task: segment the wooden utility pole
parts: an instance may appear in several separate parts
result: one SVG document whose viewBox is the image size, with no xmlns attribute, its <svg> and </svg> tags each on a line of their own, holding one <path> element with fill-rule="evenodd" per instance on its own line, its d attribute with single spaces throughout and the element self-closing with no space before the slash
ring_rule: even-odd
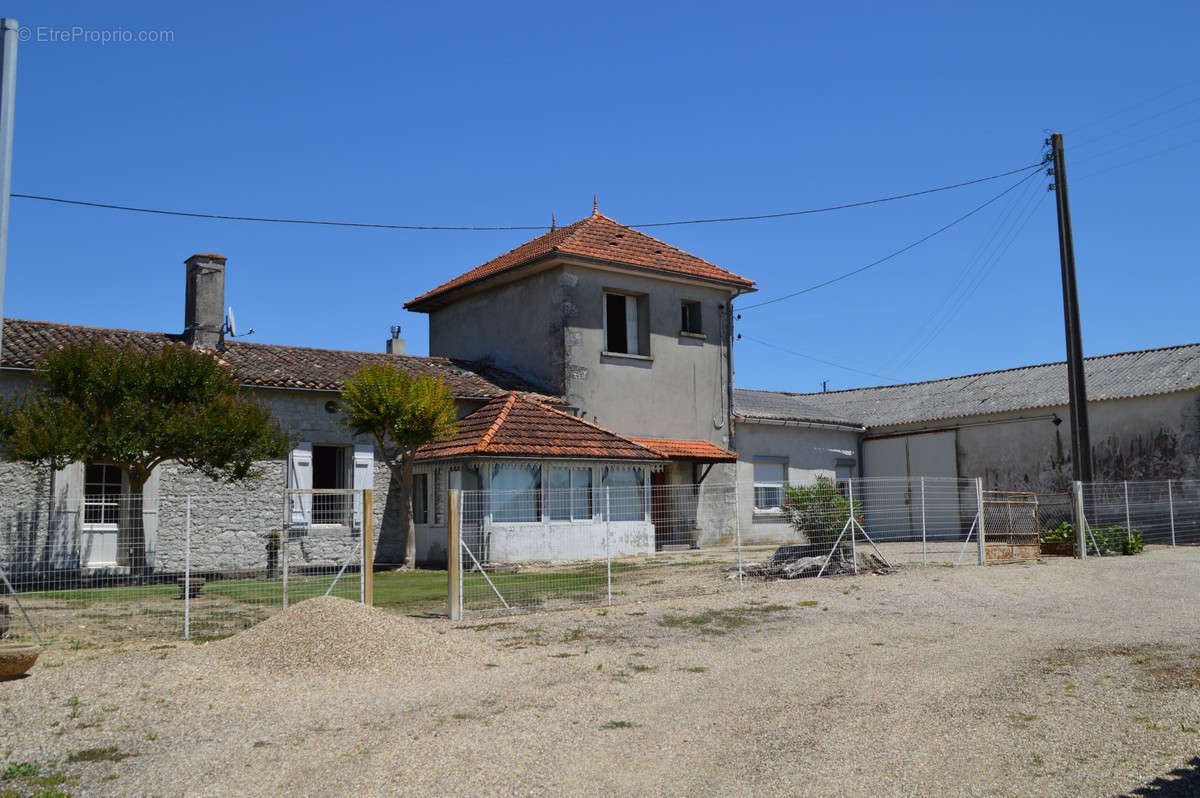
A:
<svg viewBox="0 0 1200 798">
<path fill-rule="evenodd" d="M 1067 370 L 1070 413 L 1073 477 L 1075 481 L 1090 482 L 1093 477 L 1087 402 L 1073 242 L 1067 185 L 1063 139 L 1062 134 L 1054 133 L 1049 140 L 1052 150 L 1054 182 L 1052 186 L 1056 195 L 1057 214 L 1067 354 Z"/>
</svg>

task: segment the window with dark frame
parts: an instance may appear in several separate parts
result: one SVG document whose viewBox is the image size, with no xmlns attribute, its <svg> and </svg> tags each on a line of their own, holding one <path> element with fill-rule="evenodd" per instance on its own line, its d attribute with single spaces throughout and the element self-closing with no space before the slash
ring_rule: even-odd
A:
<svg viewBox="0 0 1200 798">
<path fill-rule="evenodd" d="M 427 474 L 413 474 L 412 492 L 414 524 L 428 524 L 428 478 Z"/>
<path fill-rule="evenodd" d="M 701 318 L 701 302 L 685 300 L 681 304 L 681 332 L 693 334 L 702 334 L 703 330 Z"/>
<path fill-rule="evenodd" d="M 627 330 L 628 326 L 626 311 L 627 307 L 626 296 L 618 294 L 605 294 L 606 312 L 606 330 L 607 336 L 605 344 L 606 351 L 616 353 L 630 353 Z"/>
<path fill-rule="evenodd" d="M 117 526 L 119 521 L 120 502 L 123 491 L 122 473 L 118 467 L 104 464 L 87 464 L 85 470 L 84 505 L 84 525 L 100 525 Z"/>
<path fill-rule="evenodd" d="M 314 490 L 344 490 L 347 486 L 347 447 L 319 445 L 313 445 L 312 450 L 312 486 Z M 328 494 L 314 493 L 312 503 L 314 524 L 348 524 L 352 502 L 349 494 Z"/>
</svg>

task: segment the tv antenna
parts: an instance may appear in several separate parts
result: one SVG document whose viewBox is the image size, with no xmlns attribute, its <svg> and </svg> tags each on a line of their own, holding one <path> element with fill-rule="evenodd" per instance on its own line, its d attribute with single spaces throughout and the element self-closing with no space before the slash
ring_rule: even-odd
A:
<svg viewBox="0 0 1200 798">
<path fill-rule="evenodd" d="M 227 310 L 224 328 L 222 331 L 224 335 L 228 335 L 230 338 L 245 337 L 254 334 L 255 330 L 252 328 L 239 336 L 236 326 L 236 320 L 234 310 L 230 305 Z"/>
</svg>

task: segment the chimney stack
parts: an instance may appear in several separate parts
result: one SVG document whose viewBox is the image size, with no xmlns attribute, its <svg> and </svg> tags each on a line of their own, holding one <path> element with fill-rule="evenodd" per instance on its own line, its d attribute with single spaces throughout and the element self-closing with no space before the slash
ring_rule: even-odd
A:
<svg viewBox="0 0 1200 798">
<path fill-rule="evenodd" d="M 186 262 L 185 318 L 184 339 L 193 348 L 217 348 L 221 342 L 224 322 L 225 257 L 220 254 L 193 254 Z"/>
<path fill-rule="evenodd" d="M 391 338 L 387 339 L 385 351 L 389 354 L 400 355 L 405 354 L 405 340 L 399 337 L 401 330 L 400 325 L 391 325 Z"/>
</svg>

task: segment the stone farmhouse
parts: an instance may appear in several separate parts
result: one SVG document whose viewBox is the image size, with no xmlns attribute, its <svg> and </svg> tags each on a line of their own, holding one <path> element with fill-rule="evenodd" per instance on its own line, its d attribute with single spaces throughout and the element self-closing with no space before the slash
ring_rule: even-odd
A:
<svg viewBox="0 0 1200 798">
<path fill-rule="evenodd" d="M 95 338 L 148 351 L 177 343 L 213 352 L 299 441 L 286 461 L 265 463 L 262 481 L 230 489 L 177 465 L 163 465 L 146 488 L 143 511 L 149 560 L 162 570 L 180 567 L 183 495 L 206 503 L 203 537 L 191 556 L 197 569 L 238 567 L 261 560 L 264 533 L 284 527 L 303 531 L 302 557 L 321 558 L 327 545 L 344 545 L 363 529 L 362 506 L 326 505 L 298 495 L 285 502 L 285 489 L 374 488 L 378 562 L 400 562 L 404 548 L 397 490 L 369 440 L 355 438 L 341 420 L 338 392 L 343 378 L 368 361 L 442 378 L 455 394 L 461 425 L 454 437 L 421 450 L 414 483 L 418 563 L 444 562 L 448 489 L 455 487 L 531 498 L 521 501 L 487 507 L 491 559 L 517 562 L 551 550 L 560 559 L 602 555 L 597 528 L 605 520 L 618 529 L 620 553 L 650 553 L 667 545 L 702 545 L 730 537 L 735 517 L 745 533 L 764 541 L 779 535 L 782 484 L 812 481 L 817 476 L 982 476 L 992 487 L 1061 491 L 1069 477 L 1065 370 L 1061 363 L 896 386 L 807 394 L 734 389 L 732 302 L 755 287 L 755 282 L 594 212 L 573 224 L 557 228 L 410 300 L 404 307 L 429 315 L 430 356 L 403 355 L 396 339 L 379 353 L 302 348 L 225 339 L 225 257 L 197 254 L 185 261 L 184 323 L 180 332 L 141 332 L 7 318 L 0 370 L 0 392 L 11 395 L 30 389 L 40 358 L 58 346 Z M 1088 359 L 1095 462 L 1101 479 L 1200 477 L 1200 344 Z M 30 568 L 122 569 L 115 522 L 98 508 L 125 489 L 118 469 L 80 462 L 52 475 L 15 463 L 0 463 L 0 503 L 9 513 L 45 507 L 21 522 L 46 538 L 45 559 Z M 705 501 L 704 486 L 737 483 L 739 503 Z M 606 509 L 599 500 L 602 488 L 644 498 Z M 655 491 L 673 496 L 667 517 L 656 517 Z"/>
</svg>

